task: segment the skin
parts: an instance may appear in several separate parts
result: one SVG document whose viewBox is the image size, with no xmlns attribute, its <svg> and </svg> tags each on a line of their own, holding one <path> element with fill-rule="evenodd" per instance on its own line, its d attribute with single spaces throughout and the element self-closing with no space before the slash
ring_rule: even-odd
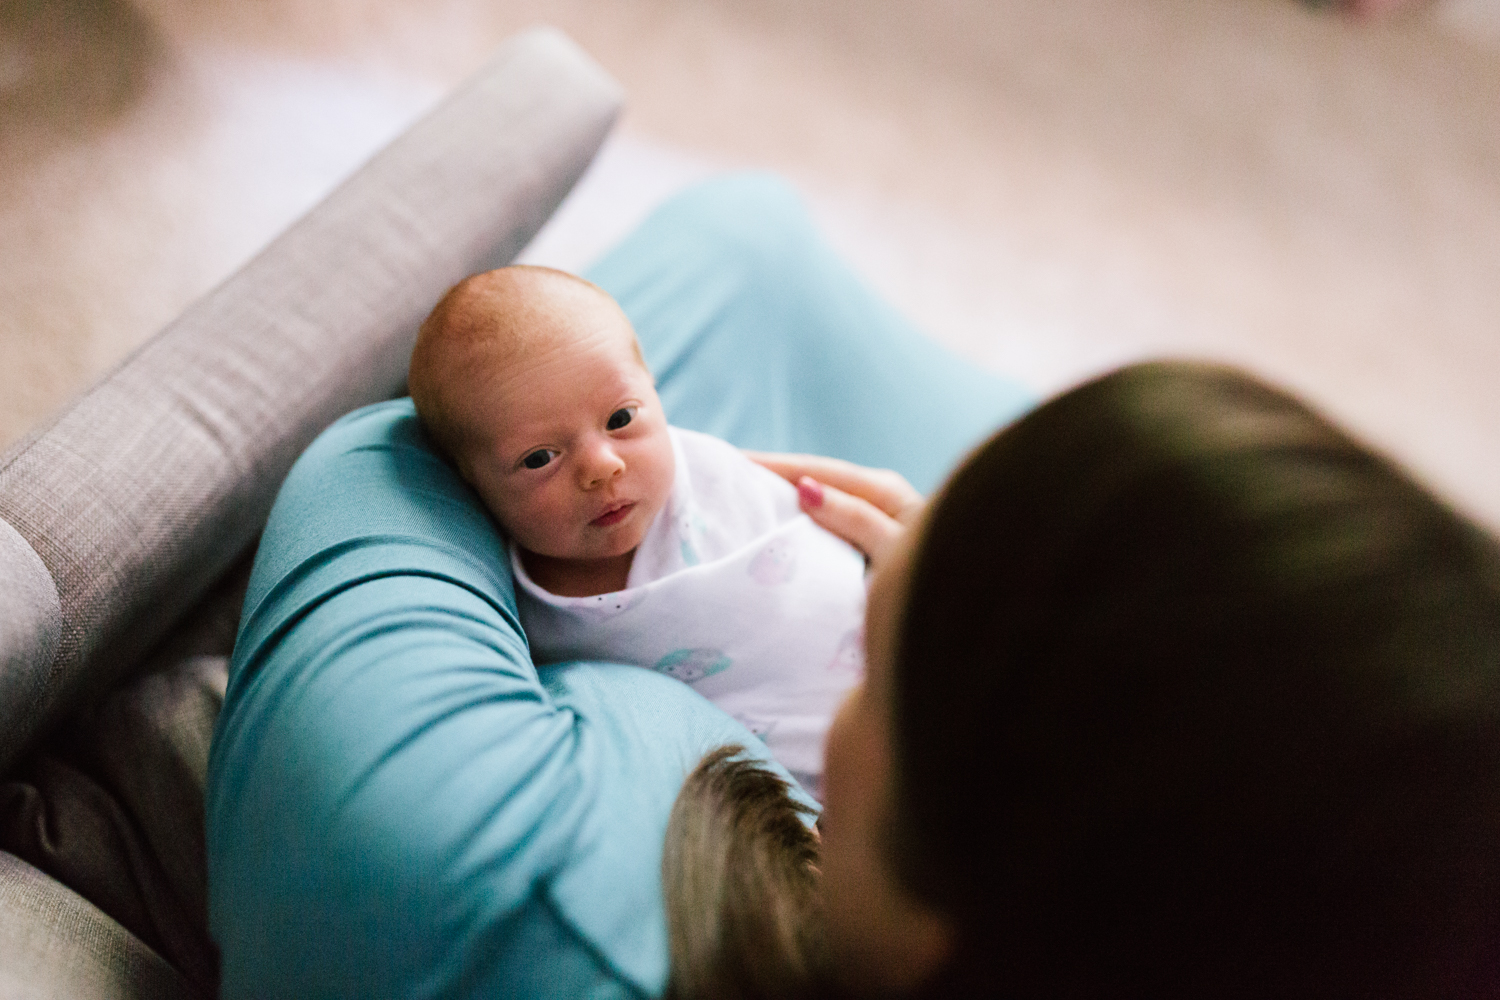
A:
<svg viewBox="0 0 1500 1000">
<path fill-rule="evenodd" d="M 606 294 L 578 278 L 539 268 L 509 268 L 483 275 L 471 301 L 444 302 L 450 334 L 428 322 L 413 361 L 413 395 L 421 409 L 440 410 L 458 444 L 450 448 L 455 464 L 519 547 L 523 565 L 537 585 L 562 596 L 589 596 L 624 589 L 635 551 L 669 495 L 676 469 L 666 419 L 627 318 Z"/>
<path fill-rule="evenodd" d="M 892 691 L 897 643 L 914 550 L 921 533 L 922 498 L 897 474 L 813 456 L 752 454 L 755 459 L 797 485 L 803 509 L 820 524 L 859 547 L 871 558 L 873 569 L 865 613 L 866 672 L 862 684 L 851 691 L 830 728 L 825 748 L 824 809 L 820 821 L 823 894 L 829 946 L 844 985 L 861 996 L 908 992 L 936 973 L 952 953 L 953 935 L 949 920 L 911 895 L 897 879 L 886 835 L 894 811 Z"/>
</svg>

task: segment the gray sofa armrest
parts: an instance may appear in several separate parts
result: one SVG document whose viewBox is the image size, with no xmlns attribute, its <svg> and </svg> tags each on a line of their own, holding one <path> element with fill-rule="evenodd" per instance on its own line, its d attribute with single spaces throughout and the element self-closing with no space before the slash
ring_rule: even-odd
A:
<svg viewBox="0 0 1500 1000">
<path fill-rule="evenodd" d="M 68 709 L 120 678 L 254 538 L 292 461 L 322 428 L 345 411 L 401 393 L 416 326 L 443 291 L 466 274 L 508 262 L 525 245 L 582 173 L 618 114 L 619 87 L 572 42 L 553 30 L 538 29 L 510 41 L 480 75 L 378 155 L 234 276 L 199 302 L 58 416 L 0 458 L 0 587 L 7 593 L 0 610 L 0 772 Z"/>
</svg>

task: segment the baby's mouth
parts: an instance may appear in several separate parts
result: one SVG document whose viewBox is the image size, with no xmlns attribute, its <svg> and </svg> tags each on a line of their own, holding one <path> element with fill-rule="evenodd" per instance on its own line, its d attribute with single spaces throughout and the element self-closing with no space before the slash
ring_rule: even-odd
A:
<svg viewBox="0 0 1500 1000">
<path fill-rule="evenodd" d="M 635 507 L 635 502 L 622 502 L 611 507 L 590 523 L 598 527 L 607 527 L 617 523 L 625 518 Z"/>
</svg>

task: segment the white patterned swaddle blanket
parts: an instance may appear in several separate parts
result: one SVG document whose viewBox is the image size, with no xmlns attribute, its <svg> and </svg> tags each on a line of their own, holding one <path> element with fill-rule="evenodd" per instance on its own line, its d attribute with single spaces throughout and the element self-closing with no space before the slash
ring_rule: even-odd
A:
<svg viewBox="0 0 1500 1000">
<path fill-rule="evenodd" d="M 671 427 L 677 470 L 671 494 L 636 553 L 625 590 L 587 598 L 558 597 L 540 589 L 527 575 L 513 544 L 511 550 L 520 617 L 536 663 L 602 659 L 650 668 L 686 682 L 764 740 L 773 755 L 814 795 L 819 795 L 824 741 L 832 714 L 863 671 L 864 560 L 857 550 L 819 527 L 799 510 L 796 489 L 719 438 Z"/>
</svg>

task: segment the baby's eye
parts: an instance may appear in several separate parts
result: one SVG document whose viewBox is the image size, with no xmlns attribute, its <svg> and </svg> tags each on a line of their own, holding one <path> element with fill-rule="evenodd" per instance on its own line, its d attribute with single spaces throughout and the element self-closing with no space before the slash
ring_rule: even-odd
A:
<svg viewBox="0 0 1500 1000">
<path fill-rule="evenodd" d="M 630 423 L 633 420 L 637 407 L 626 407 L 618 410 L 611 414 L 606 426 L 609 431 L 621 429 Z"/>
<path fill-rule="evenodd" d="M 522 462 L 523 466 L 528 469 L 540 469 L 550 462 L 556 453 L 549 449 L 539 449 L 525 456 Z"/>
</svg>

